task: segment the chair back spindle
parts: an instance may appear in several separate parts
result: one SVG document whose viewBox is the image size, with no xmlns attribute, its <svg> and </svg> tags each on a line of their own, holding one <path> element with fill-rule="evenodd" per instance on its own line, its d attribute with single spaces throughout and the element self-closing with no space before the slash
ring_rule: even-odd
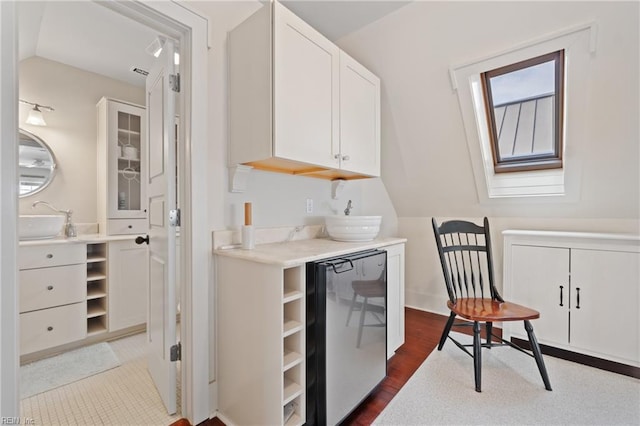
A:
<svg viewBox="0 0 640 426">
<path fill-rule="evenodd" d="M 495 288 L 493 274 L 491 249 L 488 222 L 486 217 L 482 227 L 471 222 L 456 220 L 444 222 L 439 227 L 434 218 L 432 223 L 449 298 L 453 304 L 459 298 L 490 298 L 496 300 L 503 301 Z"/>
</svg>

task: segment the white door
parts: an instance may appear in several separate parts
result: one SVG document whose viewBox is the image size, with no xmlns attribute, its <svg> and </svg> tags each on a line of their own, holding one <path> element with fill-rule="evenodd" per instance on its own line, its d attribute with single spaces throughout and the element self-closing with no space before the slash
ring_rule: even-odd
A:
<svg viewBox="0 0 640 426">
<path fill-rule="evenodd" d="M 149 141 L 147 154 L 148 162 L 148 178 L 149 262 L 148 317 L 147 329 L 148 351 L 148 368 L 169 414 L 176 413 L 176 363 L 171 361 L 171 347 L 176 344 L 176 305 L 175 285 L 176 229 L 174 224 L 170 223 L 170 210 L 176 208 L 175 176 L 176 170 L 176 158 L 174 138 L 175 95 L 170 86 L 170 75 L 174 73 L 174 45 L 168 40 L 147 78 L 146 85 L 146 99 Z"/>
<path fill-rule="evenodd" d="M 276 2 L 274 6 L 275 19 L 274 36 L 274 141 L 274 155 L 280 157 L 333 168 L 338 168 L 339 139 L 337 122 L 338 118 L 339 48 L 283 6 Z"/>
<path fill-rule="evenodd" d="M 639 285 L 640 254 L 636 252 L 625 252 L 598 250 L 571 249 L 571 322 L 570 345 L 587 350 L 596 354 L 613 355 L 621 361 L 638 365 L 640 358 L 640 320 L 638 306 L 640 295 Z"/>
<path fill-rule="evenodd" d="M 356 61 L 341 50 L 340 53 L 340 169 L 376 176 L 380 176 L 380 79 Z"/>
<path fill-rule="evenodd" d="M 509 301 L 526 306 L 540 312 L 540 318 L 532 321 L 536 336 L 541 343 L 567 345 L 569 341 L 569 308 L 570 304 L 569 261 L 569 249 L 546 247 L 513 245 L 512 250 L 512 296 L 509 297 Z M 527 339 L 522 321 L 511 325 L 512 334 Z"/>
</svg>

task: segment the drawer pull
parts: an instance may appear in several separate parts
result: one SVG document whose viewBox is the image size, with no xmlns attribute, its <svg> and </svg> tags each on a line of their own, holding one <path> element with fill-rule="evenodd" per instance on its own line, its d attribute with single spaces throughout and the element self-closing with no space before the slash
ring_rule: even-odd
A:
<svg viewBox="0 0 640 426">
<path fill-rule="evenodd" d="M 53 329 L 53 327 L 52 326 L 48 326 L 47 329 L 47 331 L 52 331 Z"/>
<path fill-rule="evenodd" d="M 49 259 L 53 258 L 53 254 L 50 253 L 45 256 Z"/>
<path fill-rule="evenodd" d="M 51 289 L 52 291 L 54 287 L 52 285 L 48 285 L 50 286 L 47 286 L 47 290 L 51 291 Z"/>
</svg>

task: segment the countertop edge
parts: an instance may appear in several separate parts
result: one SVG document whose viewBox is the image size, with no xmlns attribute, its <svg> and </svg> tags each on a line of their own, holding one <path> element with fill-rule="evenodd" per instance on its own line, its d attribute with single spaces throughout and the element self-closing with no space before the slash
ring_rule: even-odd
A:
<svg viewBox="0 0 640 426">
<path fill-rule="evenodd" d="M 302 265 L 308 262 L 352 253 L 365 250 L 382 248 L 407 242 L 406 238 L 382 238 L 367 242 L 340 242 L 322 238 L 257 245 L 255 249 L 247 250 L 238 248 L 230 249 L 214 249 L 214 255 L 222 257 L 228 257 L 277 266 L 285 267 L 292 267 Z"/>
</svg>

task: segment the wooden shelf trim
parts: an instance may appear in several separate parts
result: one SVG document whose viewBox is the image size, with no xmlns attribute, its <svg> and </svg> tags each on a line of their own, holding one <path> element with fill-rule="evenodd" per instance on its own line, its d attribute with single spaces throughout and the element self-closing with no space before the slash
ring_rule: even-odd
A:
<svg viewBox="0 0 640 426">
<path fill-rule="evenodd" d="M 283 303 L 287 303 L 296 300 L 300 299 L 303 297 L 303 293 L 301 291 L 293 290 L 286 290 L 283 297 Z"/>
<path fill-rule="evenodd" d="M 294 320 L 285 318 L 284 324 L 283 327 L 283 337 L 286 337 L 292 334 L 301 330 L 303 326 L 301 322 Z"/>
</svg>

